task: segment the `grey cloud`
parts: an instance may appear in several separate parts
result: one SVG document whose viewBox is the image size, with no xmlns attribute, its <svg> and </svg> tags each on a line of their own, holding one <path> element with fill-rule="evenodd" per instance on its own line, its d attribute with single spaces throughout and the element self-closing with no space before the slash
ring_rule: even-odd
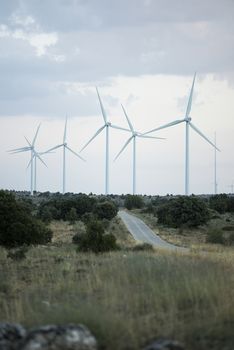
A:
<svg viewBox="0 0 234 350">
<path fill-rule="evenodd" d="M 215 73 L 217 77 L 233 81 L 234 61 L 234 24 L 231 18 L 234 8 L 234 2 L 230 0 L 221 1 L 203 0 L 131 0 L 127 1 L 93 0 L 33 0 L 1 1 L 0 24 L 6 25 L 11 33 L 20 28 L 28 33 L 32 32 L 49 34 L 56 31 L 59 39 L 54 45 L 48 46 L 41 57 L 37 57 L 35 49 L 28 41 L 15 38 L 11 36 L 0 37 L 0 114 L 5 115 L 28 113 L 46 115 L 64 114 L 69 106 L 72 114 L 79 113 L 83 115 L 92 115 L 96 111 L 94 95 L 67 94 L 66 86 L 73 83 L 108 84 L 109 78 L 121 75 L 136 76 L 148 74 L 165 74 L 192 75 L 196 70 L 200 74 Z M 20 19 L 28 16 L 36 20 L 24 29 Z M 107 103 L 115 105 L 117 101 L 112 96 Z"/>
</svg>

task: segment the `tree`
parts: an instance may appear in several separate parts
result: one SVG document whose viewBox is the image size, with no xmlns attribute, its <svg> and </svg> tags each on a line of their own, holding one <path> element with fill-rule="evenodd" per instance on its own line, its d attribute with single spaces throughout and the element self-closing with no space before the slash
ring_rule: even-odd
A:
<svg viewBox="0 0 234 350">
<path fill-rule="evenodd" d="M 51 241 L 52 235 L 52 231 L 46 227 L 43 223 L 35 218 L 31 214 L 27 209 L 24 204 L 18 202 L 12 194 L 2 190 L 0 192 L 0 244 L 8 248 L 34 244 L 45 244 Z"/>
<path fill-rule="evenodd" d="M 70 222 L 70 224 L 76 223 L 75 222 L 78 218 L 77 214 L 76 209 L 72 207 L 69 212 L 68 212 L 66 216 L 66 220 Z"/>
<path fill-rule="evenodd" d="M 106 201 L 96 204 L 94 211 L 94 212 L 100 220 L 101 219 L 105 219 L 110 220 L 114 218 L 117 214 L 118 210 L 116 205 L 112 202 L 109 201 Z"/>
<path fill-rule="evenodd" d="M 91 251 L 96 253 L 105 252 L 118 249 L 115 236 L 112 234 L 105 234 L 105 232 L 103 226 L 101 222 L 97 220 L 96 220 L 89 222 L 86 227 L 86 233 L 80 234 L 80 236 L 76 235 L 76 239 L 72 241 L 78 244 L 78 251 L 81 251 L 86 252 Z"/>
<path fill-rule="evenodd" d="M 128 195 L 125 197 L 124 206 L 129 210 L 130 210 L 134 208 L 142 208 L 144 204 L 144 202 L 142 198 L 143 197 L 141 197 L 137 195 Z"/>
<path fill-rule="evenodd" d="M 189 196 L 179 196 L 179 197 L 168 200 L 168 202 L 158 207 L 157 210 L 158 223 L 165 224 L 172 227 L 182 227 L 180 226 L 195 227 L 204 224 L 209 220 L 209 212 L 205 202 L 200 199 L 193 196 L 187 197 Z"/>
<path fill-rule="evenodd" d="M 226 212 L 227 210 L 228 212 L 229 198 L 227 195 L 228 194 L 217 194 L 219 195 L 214 195 L 210 197 L 209 202 L 209 204 L 210 208 L 215 210 L 221 214 Z"/>
</svg>

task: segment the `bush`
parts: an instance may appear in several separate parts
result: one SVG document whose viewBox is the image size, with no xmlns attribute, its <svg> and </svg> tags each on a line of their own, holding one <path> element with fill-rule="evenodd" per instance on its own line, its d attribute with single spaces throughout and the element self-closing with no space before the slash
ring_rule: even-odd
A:
<svg viewBox="0 0 234 350">
<path fill-rule="evenodd" d="M 76 209 L 72 207 L 68 213 L 67 213 L 66 217 L 66 221 L 69 221 L 70 224 L 74 224 L 75 222 L 75 220 L 76 222 L 78 218 L 77 214 Z"/>
<path fill-rule="evenodd" d="M 86 252 L 91 251 L 96 253 L 105 252 L 118 249 L 115 236 L 112 234 L 105 234 L 105 232 L 102 224 L 100 221 L 94 220 L 96 221 L 89 222 L 87 225 L 86 229 L 86 233 L 81 234 L 75 236 L 73 242 L 77 243 L 78 245 L 78 251 L 81 251 Z"/>
<path fill-rule="evenodd" d="M 51 241 L 52 235 L 52 231 L 46 227 L 43 223 L 35 218 L 31 214 L 23 204 L 17 201 L 13 195 L 5 191 L 0 191 L 0 245 L 4 246 L 8 248 L 16 247 L 25 245 L 38 244 L 45 244 Z"/>
<path fill-rule="evenodd" d="M 144 203 L 143 199 L 142 198 L 142 197 L 135 195 L 127 195 L 124 202 L 124 206 L 129 210 L 136 208 L 139 209 L 143 207 Z"/>
<path fill-rule="evenodd" d="M 193 196 L 189 197 L 185 196 L 179 196 L 179 197 L 168 200 L 168 202 L 158 207 L 157 211 L 158 223 L 164 224 L 175 228 L 183 226 L 184 227 L 196 227 L 200 225 L 205 224 L 209 219 L 209 212 L 207 207 L 205 203 L 200 199 Z"/>
<path fill-rule="evenodd" d="M 154 251 L 154 249 L 152 245 L 148 243 L 141 243 L 143 244 L 138 244 L 131 249 L 134 251 Z"/>
<path fill-rule="evenodd" d="M 215 210 L 221 214 L 227 212 L 228 208 L 229 196 L 228 198 L 227 194 L 219 194 L 217 195 L 211 196 L 209 200 L 209 205 L 211 209 Z"/>
<path fill-rule="evenodd" d="M 96 204 L 94 211 L 95 214 L 97 215 L 98 219 L 105 219 L 110 220 L 114 218 L 117 214 L 118 210 L 116 205 L 112 202 L 108 201 L 106 201 Z"/>
<path fill-rule="evenodd" d="M 210 229 L 207 234 L 206 242 L 209 243 L 220 244 L 224 244 L 224 240 L 223 233 L 221 230 L 217 229 Z"/>
</svg>

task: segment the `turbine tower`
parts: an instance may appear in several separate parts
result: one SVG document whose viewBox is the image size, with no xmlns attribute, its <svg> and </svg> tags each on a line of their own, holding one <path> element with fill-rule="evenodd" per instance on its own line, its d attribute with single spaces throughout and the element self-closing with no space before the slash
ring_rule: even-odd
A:
<svg viewBox="0 0 234 350">
<path fill-rule="evenodd" d="M 43 153 L 45 154 L 50 153 L 50 152 L 59 148 L 63 148 L 63 185 L 62 189 L 63 193 L 64 194 L 66 190 L 66 151 L 70 151 L 73 154 L 80 159 L 85 162 L 86 160 L 68 146 L 67 141 L 67 117 L 66 117 L 64 130 L 63 143 L 55 146 Z"/>
<path fill-rule="evenodd" d="M 136 192 L 136 139 L 137 137 L 141 138 L 156 139 L 163 139 L 163 138 L 151 136 L 144 135 L 134 130 L 133 126 L 127 114 L 125 109 L 124 109 L 123 105 L 121 105 L 125 116 L 129 126 L 130 130 L 132 134 L 131 136 L 126 142 L 122 148 L 116 156 L 114 160 L 114 161 L 117 160 L 117 159 L 125 149 L 132 140 L 133 144 L 133 170 L 132 177 L 133 175 L 132 184 L 132 190 L 133 196 Z"/>
<path fill-rule="evenodd" d="M 96 86 L 96 90 L 101 110 L 103 118 L 104 123 L 102 127 L 98 129 L 96 133 L 92 136 L 90 140 L 84 145 L 80 151 L 81 152 L 98 136 L 105 128 L 106 134 L 106 147 L 105 154 L 106 158 L 105 163 L 105 194 L 108 195 L 109 193 L 109 128 L 113 128 L 115 129 L 127 131 L 129 132 L 130 130 L 114 125 L 108 121 L 107 116 L 98 91 L 97 87 Z"/>
<path fill-rule="evenodd" d="M 10 150 L 9 152 L 12 154 L 21 153 L 30 151 L 31 153 L 31 158 L 28 167 L 31 165 L 31 178 L 30 191 L 31 195 L 33 195 L 33 191 L 34 183 L 33 185 L 34 173 L 34 158 L 36 157 L 45 165 L 46 165 L 45 163 L 40 156 L 40 155 L 35 149 L 35 145 L 38 134 L 41 124 L 38 125 L 40 126 L 38 126 L 34 137 L 32 142 L 31 144 L 25 136 L 25 138 L 28 145 L 28 146 Z"/>
<path fill-rule="evenodd" d="M 214 193 L 216 196 L 218 187 L 217 178 L 217 156 L 216 141 L 216 133 L 215 131 L 214 144 L 215 145 L 214 152 Z"/>
<path fill-rule="evenodd" d="M 163 129 L 182 123 L 185 123 L 185 195 L 189 195 L 189 129 L 190 127 L 213 147 L 217 150 L 220 151 L 215 144 L 208 139 L 191 121 L 190 113 L 192 105 L 192 101 L 194 86 L 196 76 L 195 72 L 194 76 L 190 93 L 189 97 L 186 111 L 185 116 L 183 119 L 176 120 L 144 133 L 144 135 Z"/>
</svg>

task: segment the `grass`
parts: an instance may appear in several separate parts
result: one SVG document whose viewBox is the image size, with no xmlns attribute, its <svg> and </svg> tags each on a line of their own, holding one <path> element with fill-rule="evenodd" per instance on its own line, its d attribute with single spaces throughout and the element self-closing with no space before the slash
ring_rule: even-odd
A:
<svg viewBox="0 0 234 350">
<path fill-rule="evenodd" d="M 123 350 L 140 349 L 155 338 L 167 337 L 181 341 L 187 350 L 221 350 L 234 350 L 234 250 L 223 246 L 200 243 L 205 235 L 201 228 L 196 238 L 194 233 L 173 231 L 159 227 L 161 236 L 165 230 L 165 237 L 174 243 L 193 244 L 195 248 L 189 254 L 170 253 L 154 250 L 133 251 L 136 243 L 118 216 L 111 221 L 107 231 L 115 234 L 122 250 L 112 253 L 98 255 L 92 254 L 76 253 L 76 247 L 72 243 L 72 236 L 78 231 L 85 230 L 83 225 L 80 221 L 73 225 L 63 222 L 52 222 L 50 226 L 54 232 L 53 242 L 49 245 L 30 248 L 26 254 L 26 259 L 16 261 L 8 257 L 8 252 L 0 247 L 0 321 L 18 322 L 27 327 L 47 324 L 84 323 L 97 337 L 101 349 Z M 154 230 L 158 229 L 157 221 L 153 216 L 136 212 Z M 220 217 L 215 219 L 220 228 L 233 225 L 231 218 Z M 199 253 L 197 249 L 205 247 L 213 253 Z M 177 240 L 177 235 L 183 239 Z"/>
<path fill-rule="evenodd" d="M 234 256 L 228 253 L 221 258 L 218 254 L 202 255 L 195 254 L 183 255 L 161 252 L 142 252 L 122 251 L 114 253 L 98 255 L 90 254 L 77 254 L 73 245 L 69 243 L 58 244 L 58 242 L 47 246 L 30 248 L 25 260 L 15 262 L 7 257 L 7 251 L 0 249 L 0 317 L 2 321 L 19 322 L 28 327 L 51 323 L 61 324 L 73 322 L 86 324 L 96 336 L 100 344 L 100 349 L 139 349 L 155 337 L 167 337 L 179 340 L 186 345 L 186 349 L 194 350 L 211 349 L 233 349 L 234 339 L 233 329 L 234 321 Z"/>
</svg>

